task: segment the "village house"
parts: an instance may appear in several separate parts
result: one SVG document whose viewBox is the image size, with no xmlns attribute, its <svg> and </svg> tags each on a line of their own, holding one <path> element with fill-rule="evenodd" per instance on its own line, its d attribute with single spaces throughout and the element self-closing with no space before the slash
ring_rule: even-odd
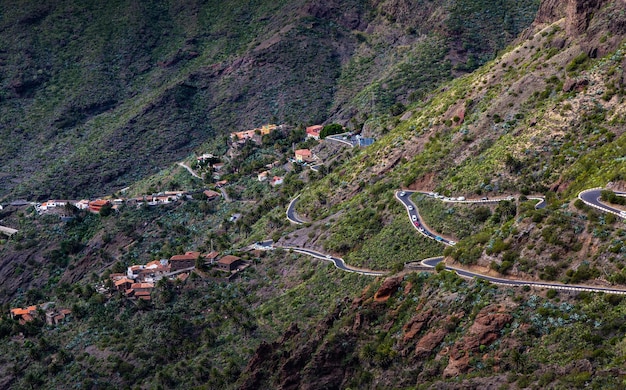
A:
<svg viewBox="0 0 626 390">
<path fill-rule="evenodd" d="M 170 266 L 167 259 L 158 260 L 152 261 L 144 265 L 132 265 L 128 267 L 126 277 L 133 280 L 130 282 L 144 281 L 153 282 L 159 279 L 166 273 L 170 272 Z M 128 289 L 127 285 L 124 289 Z M 117 288 L 117 282 L 116 285 Z"/>
<path fill-rule="evenodd" d="M 212 159 L 214 157 L 213 154 L 209 153 L 205 153 L 200 156 L 197 157 L 197 161 L 200 162 L 204 162 L 205 160 Z"/>
<path fill-rule="evenodd" d="M 257 177 L 259 182 L 266 181 L 268 178 L 269 173 L 268 171 L 264 171 L 260 173 L 259 173 Z"/>
<path fill-rule="evenodd" d="M 275 186 L 283 184 L 283 178 L 278 176 L 274 176 L 270 181 L 270 183 L 268 183 L 272 186 Z"/>
<path fill-rule="evenodd" d="M 255 129 L 231 133 L 231 138 L 238 141 L 243 141 L 255 138 L 255 136 L 261 136 L 269 134 L 273 131 L 279 127 L 274 124 L 268 124 L 263 126 L 260 128 L 255 128 Z"/>
<path fill-rule="evenodd" d="M 207 198 L 210 201 L 216 199 L 220 197 L 220 193 L 212 190 L 205 190 L 203 193 Z"/>
<path fill-rule="evenodd" d="M 228 185 L 228 180 L 220 180 L 222 181 L 217 181 L 216 183 L 216 187 L 219 188 L 220 188 L 226 185 L 227 183 Z"/>
<path fill-rule="evenodd" d="M 257 130 L 253 129 L 252 130 L 248 130 L 244 131 L 236 132 L 231 133 L 231 138 L 238 141 L 244 141 L 246 140 L 251 139 L 256 135 L 256 131 Z"/>
<path fill-rule="evenodd" d="M 81 210 L 84 210 L 89 209 L 89 200 L 86 200 L 84 199 L 74 203 L 74 206 Z"/>
<path fill-rule="evenodd" d="M 114 282 L 115 287 L 117 291 L 123 292 L 130 288 L 131 286 L 134 282 L 135 281 L 127 277 L 124 277 Z"/>
<path fill-rule="evenodd" d="M 308 149 L 299 149 L 295 151 L 295 159 L 296 161 L 301 163 L 310 161 L 312 157 L 312 152 Z"/>
<path fill-rule="evenodd" d="M 320 139 L 320 133 L 323 127 L 322 125 L 315 125 L 307 127 L 306 128 L 306 137 L 308 138 L 312 138 L 318 140 Z"/>
<path fill-rule="evenodd" d="M 205 264 L 213 264 L 218 256 L 220 254 L 216 251 L 212 251 L 204 256 L 205 258 Z"/>
<path fill-rule="evenodd" d="M 194 252 L 190 251 L 182 255 L 175 255 L 170 258 L 170 271 L 173 272 L 179 270 L 188 268 L 195 267 L 195 261 L 201 256 L 200 252 Z"/>
<path fill-rule="evenodd" d="M 278 128 L 278 126 L 274 124 L 266 124 L 268 125 L 264 125 L 259 129 L 261 134 L 262 135 L 267 135 Z"/>
<path fill-rule="evenodd" d="M 359 148 L 360 147 L 366 147 L 372 145 L 375 141 L 375 139 L 373 138 L 362 137 L 357 135 L 357 140 Z"/>
<path fill-rule="evenodd" d="M 220 162 L 212 165 L 214 171 L 218 172 L 221 171 L 225 164 L 221 162 Z"/>
<path fill-rule="evenodd" d="M 68 309 L 54 309 L 54 302 L 48 302 L 38 305 L 34 305 L 23 308 L 16 308 L 10 309 L 10 317 L 18 321 L 22 325 L 32 321 L 39 316 L 39 309 L 45 312 L 46 323 L 50 325 L 56 325 L 72 312 Z"/>
<path fill-rule="evenodd" d="M 46 312 L 46 323 L 51 326 L 56 325 L 57 325 L 65 320 L 71 314 L 71 310 L 69 309 L 61 309 L 59 310 L 51 310 Z"/>
<path fill-rule="evenodd" d="M 94 213 L 99 213 L 104 206 L 106 205 L 110 205 L 110 202 L 107 200 L 98 199 L 93 201 L 89 202 L 89 211 L 93 212 Z"/>
<path fill-rule="evenodd" d="M 130 289 L 126 291 L 127 297 L 132 298 L 142 299 L 147 301 L 151 300 L 151 295 L 150 297 L 151 292 L 154 287 L 154 283 L 133 283 Z"/>
<path fill-rule="evenodd" d="M 10 317 L 17 320 L 22 326 L 27 322 L 33 321 L 37 316 L 37 305 L 33 305 L 25 308 L 15 308 L 10 310 Z"/>
<path fill-rule="evenodd" d="M 221 270 L 231 272 L 237 269 L 246 263 L 240 258 L 236 256 L 231 255 L 227 255 L 218 260 L 218 268 Z"/>
</svg>

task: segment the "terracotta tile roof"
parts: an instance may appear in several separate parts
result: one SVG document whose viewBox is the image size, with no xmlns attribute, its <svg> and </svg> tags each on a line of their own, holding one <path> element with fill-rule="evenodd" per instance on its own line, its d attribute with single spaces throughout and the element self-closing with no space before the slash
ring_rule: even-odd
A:
<svg viewBox="0 0 626 390">
<path fill-rule="evenodd" d="M 115 282 L 115 286 L 117 287 L 127 283 L 133 283 L 133 280 L 127 278 L 123 278 Z"/>
<path fill-rule="evenodd" d="M 135 291 L 135 296 L 144 296 L 149 295 L 152 293 L 149 291 Z"/>
<path fill-rule="evenodd" d="M 91 201 L 90 204 L 92 206 L 103 206 L 111 202 L 107 201 L 109 200 L 96 199 L 98 200 Z"/>
<path fill-rule="evenodd" d="M 313 154 L 312 153 L 309 149 L 299 149 L 295 151 L 295 155 L 297 156 L 299 155 L 305 157 L 309 157 Z"/>
<path fill-rule="evenodd" d="M 145 265 L 146 268 L 153 266 L 159 267 L 161 266 L 161 262 L 159 260 L 155 260 L 150 262 Z"/>
<path fill-rule="evenodd" d="M 202 193 L 209 198 L 213 198 L 221 196 L 219 195 L 221 194 L 215 191 L 210 190 L 206 190 Z"/>
<path fill-rule="evenodd" d="M 183 255 L 175 255 L 170 258 L 170 261 L 189 260 L 194 260 L 196 259 L 200 256 L 200 252 L 187 252 Z"/>
<path fill-rule="evenodd" d="M 154 288 L 154 284 L 152 283 L 133 283 L 131 286 L 131 290 L 142 289 L 149 289 Z"/>
<path fill-rule="evenodd" d="M 204 256 L 205 258 L 210 259 L 214 259 L 220 254 L 216 251 L 212 251 Z"/>
<path fill-rule="evenodd" d="M 236 261 L 241 260 L 239 257 L 231 255 L 226 255 L 219 260 L 218 263 L 226 265 L 229 265 Z"/>
<path fill-rule="evenodd" d="M 306 128 L 306 134 L 319 135 L 323 127 L 322 125 L 315 125 L 307 127 Z"/>
<path fill-rule="evenodd" d="M 20 316 L 26 314 L 28 314 L 28 310 L 21 308 L 15 308 L 10 310 L 11 314 L 15 315 L 16 316 Z"/>
</svg>

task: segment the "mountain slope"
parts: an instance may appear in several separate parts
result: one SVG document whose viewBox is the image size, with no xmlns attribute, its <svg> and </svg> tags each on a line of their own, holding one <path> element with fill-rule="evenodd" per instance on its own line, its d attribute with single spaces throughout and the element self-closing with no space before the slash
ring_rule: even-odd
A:
<svg viewBox="0 0 626 390">
<path fill-rule="evenodd" d="M 232 131 L 256 127 L 266 123 L 311 124 L 333 118 L 347 122 L 360 113 L 380 113 L 421 97 L 428 89 L 462 69 L 471 69 L 500 48 L 531 22 L 537 1 L 507 2 L 496 10 L 490 2 L 468 1 L 417 4 L 407 1 L 359 2 L 355 1 L 315 2 L 302 0 L 295 2 L 256 1 L 252 4 L 212 1 L 187 3 L 159 1 L 138 4 L 124 0 L 103 5 L 89 2 L 80 6 L 71 1 L 17 3 L 6 0 L 0 13 L 1 57 L 0 137 L 11 141 L 0 144 L 0 198 L 9 195 L 40 199 L 96 196 L 122 187 L 192 153 L 201 143 L 218 139 Z M 484 30 L 475 46 L 459 49 L 485 17 L 497 24 L 504 19 L 516 21 L 505 26 L 505 36 Z M 472 64 L 451 70 L 471 57 Z M 470 22 L 469 27 L 459 22 L 460 15 Z"/>
</svg>

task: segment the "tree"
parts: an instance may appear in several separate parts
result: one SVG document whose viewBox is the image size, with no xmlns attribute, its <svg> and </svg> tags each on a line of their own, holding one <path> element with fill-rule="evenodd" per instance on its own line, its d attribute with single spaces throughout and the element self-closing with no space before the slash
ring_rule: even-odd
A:
<svg viewBox="0 0 626 390">
<path fill-rule="evenodd" d="M 320 133 L 320 139 L 324 139 L 326 137 L 330 135 L 339 134 L 343 132 L 344 130 L 343 126 L 339 124 L 333 123 L 335 124 L 330 124 L 323 127 Z"/>
<path fill-rule="evenodd" d="M 111 215 L 112 211 L 113 211 L 112 206 L 110 203 L 106 203 L 106 204 L 102 206 L 99 213 L 101 217 L 106 217 L 110 215 Z"/>
</svg>

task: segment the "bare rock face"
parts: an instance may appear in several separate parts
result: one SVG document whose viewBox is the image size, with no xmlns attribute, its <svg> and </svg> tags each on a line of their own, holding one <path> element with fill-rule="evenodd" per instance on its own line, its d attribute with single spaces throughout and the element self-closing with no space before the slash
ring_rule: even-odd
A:
<svg viewBox="0 0 626 390">
<path fill-rule="evenodd" d="M 570 36 L 576 36 L 585 32 L 589 24 L 589 22 L 594 12 L 607 1 L 603 0 L 570 0 L 567 2 L 566 13 L 567 20 L 566 25 L 566 33 Z"/>
<path fill-rule="evenodd" d="M 541 3 L 534 22 L 534 25 L 542 24 L 546 24 L 552 23 L 564 17 L 565 13 L 564 0 L 545 0 L 541 2 Z"/>
<path fill-rule="evenodd" d="M 421 312 L 414 316 L 408 323 L 403 326 L 404 335 L 403 340 L 405 342 L 412 340 L 427 324 L 430 319 L 432 314 L 432 310 L 427 310 L 429 311 Z"/>
<path fill-rule="evenodd" d="M 397 277 L 391 278 L 385 280 L 379 290 L 375 294 L 373 299 L 377 302 L 385 302 L 397 291 L 400 286 L 402 281 L 402 277 Z"/>
<path fill-rule="evenodd" d="M 578 80 L 570 79 L 566 79 L 566 80 L 563 85 L 563 92 L 569 92 L 575 90 L 581 92 L 589 83 L 590 82 L 586 79 Z"/>
<path fill-rule="evenodd" d="M 438 329 L 433 329 L 426 333 L 419 341 L 416 346 L 415 351 L 415 356 L 420 359 L 429 356 L 432 352 L 443 340 L 448 333 L 447 329 L 443 328 L 436 328 Z"/>
<path fill-rule="evenodd" d="M 545 0 L 541 2 L 533 26 L 553 23 L 565 17 L 566 19 L 566 31 L 568 36 L 577 36 L 585 32 L 589 24 L 589 22 L 594 12 L 607 2 L 607 0 Z"/>
<path fill-rule="evenodd" d="M 512 321 L 512 316 L 504 311 L 504 307 L 492 305 L 486 307 L 479 312 L 474 322 L 468 331 L 466 336 L 455 344 L 450 351 L 448 366 L 444 370 L 443 377 L 452 377 L 467 372 L 469 367 L 470 353 L 476 353 L 481 345 L 489 345 L 499 338 L 500 332 L 504 326 Z"/>
</svg>

